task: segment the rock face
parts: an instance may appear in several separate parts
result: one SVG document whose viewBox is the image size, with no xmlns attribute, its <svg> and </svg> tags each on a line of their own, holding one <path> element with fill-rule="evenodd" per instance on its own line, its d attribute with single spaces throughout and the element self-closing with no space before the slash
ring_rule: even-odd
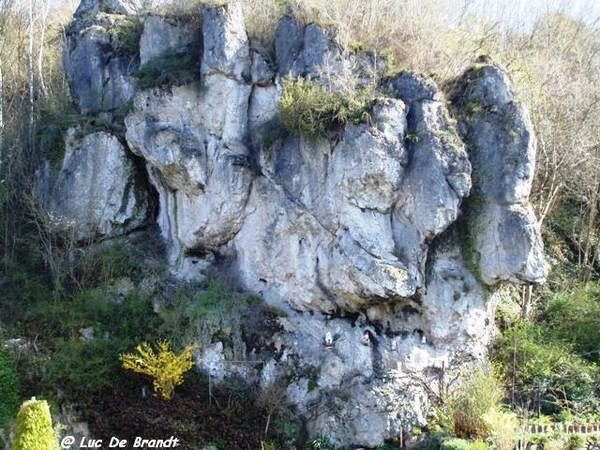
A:
<svg viewBox="0 0 600 450">
<path fill-rule="evenodd" d="M 142 172 L 118 138 L 111 134 L 101 131 L 85 135 L 78 129 L 69 129 L 66 141 L 66 153 L 47 208 L 55 214 L 57 228 L 72 227 L 74 238 L 78 241 L 88 241 L 101 237 L 110 237 L 126 233 L 146 224 L 150 210 L 150 200 Z"/>
<path fill-rule="evenodd" d="M 519 283 L 543 282 L 547 274 L 543 256 L 543 245 L 537 220 L 528 201 L 534 173 L 536 142 L 529 116 L 524 106 L 515 100 L 506 73 L 493 63 L 472 68 L 457 82 L 458 86 L 453 95 L 460 119 L 461 130 L 468 147 L 474 170 L 474 191 L 467 205 L 469 226 L 474 231 L 473 244 L 482 280 L 489 285 L 504 281 Z"/>
<path fill-rule="evenodd" d="M 145 64 L 169 50 L 179 50 L 197 43 L 199 39 L 199 31 L 196 23 L 170 17 L 165 17 L 150 15 L 145 19 L 142 33 L 140 38 L 139 47 L 140 66 Z"/>
<path fill-rule="evenodd" d="M 120 64 L 111 26 L 131 17 L 95 13 L 99 1 L 89 3 L 70 29 L 65 60 L 73 92 L 83 114 L 109 114 L 133 100 L 124 122 L 126 149 L 116 137 L 106 133 L 91 133 L 68 151 L 56 189 L 65 195 L 54 207 L 75 219 L 96 201 L 108 207 L 96 210 L 81 232 L 82 237 L 96 229 L 106 237 L 142 225 L 148 212 L 150 191 L 140 178 L 129 150 L 145 165 L 147 177 L 158 197 L 157 223 L 166 243 L 173 270 L 183 279 L 198 279 L 217 269 L 283 312 L 270 343 L 273 351 L 255 375 L 264 389 L 277 385 L 297 408 L 310 434 L 326 434 L 335 444 L 375 447 L 410 426 L 425 423 L 432 387 L 442 385 L 449 374 L 466 364 L 484 361 L 493 330 L 494 294 L 488 287 L 502 281 L 529 283 L 544 281 L 545 271 L 540 233 L 528 201 L 535 156 L 535 139 L 525 108 L 514 99 L 505 71 L 491 63 L 469 71 L 454 84 L 450 112 L 442 92 L 429 78 L 405 71 L 386 80 L 385 95 L 374 98 L 367 118 L 314 140 L 282 132 L 276 126 L 282 78 L 308 76 L 325 84 L 341 74 L 351 76 L 354 83 L 376 83 L 379 65 L 370 55 L 347 53 L 336 41 L 336 29 L 303 24 L 289 15 L 281 19 L 275 35 L 276 65 L 249 45 L 239 4 L 202 7 L 202 29 L 195 30 L 189 22 L 152 16 L 145 18 L 138 54 L 127 58 L 145 63 L 169 50 L 197 52 L 199 80 L 136 91 L 131 71 Z M 225 376 L 230 365 L 223 364 L 226 343 L 217 342 L 196 358 L 198 366 Z M 335 341 L 331 348 L 324 345 L 328 331 Z M 107 153 L 116 165 L 106 164 Z"/>
<path fill-rule="evenodd" d="M 75 18 L 80 18 L 87 15 L 90 16 L 100 13 L 117 14 L 133 14 L 142 12 L 144 2 L 141 0 L 82 0 L 74 15 Z"/>
<path fill-rule="evenodd" d="M 135 19 L 122 15 L 101 13 L 94 15 L 84 15 L 72 23 L 66 30 L 66 43 L 64 53 L 64 68 L 71 92 L 78 105 L 81 115 L 93 115 L 103 112 L 114 112 L 131 100 L 135 88 L 132 76 L 139 65 L 137 51 L 132 54 L 131 40 L 139 39 L 139 22 Z"/>
</svg>

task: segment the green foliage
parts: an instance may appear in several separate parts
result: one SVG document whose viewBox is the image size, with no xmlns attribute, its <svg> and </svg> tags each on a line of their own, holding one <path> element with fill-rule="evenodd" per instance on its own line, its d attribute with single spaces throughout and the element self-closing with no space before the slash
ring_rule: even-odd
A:
<svg viewBox="0 0 600 450">
<path fill-rule="evenodd" d="M 19 390 L 20 382 L 14 364 L 12 357 L 5 351 L 0 351 L 0 428 L 6 427 L 14 418 L 17 411 L 19 396 Z"/>
<path fill-rule="evenodd" d="M 503 396 L 503 390 L 496 376 L 491 372 L 486 372 L 481 369 L 475 369 L 459 388 L 452 393 L 449 402 L 451 406 L 452 430 L 454 435 L 461 438 L 482 439 L 488 436 L 491 430 L 490 425 L 486 420 L 486 415 L 492 410 L 498 407 Z"/>
<path fill-rule="evenodd" d="M 359 90 L 354 93 L 350 93 L 326 89 L 314 80 L 302 78 L 294 79 L 288 76 L 282 81 L 282 92 L 279 109 L 279 119 L 287 131 L 312 139 L 322 136 L 325 136 L 332 131 L 340 128 L 348 122 L 359 123 L 367 114 L 371 96 L 368 90 Z"/>
<path fill-rule="evenodd" d="M 272 442 L 262 441 L 260 443 L 260 450 L 277 450 L 276 444 Z"/>
<path fill-rule="evenodd" d="M 45 400 L 37 400 L 33 398 L 22 403 L 17 415 L 16 422 L 15 437 L 12 446 L 12 450 L 54 450 L 58 448 L 57 437 L 52 425 L 52 420 L 49 407 Z"/>
<path fill-rule="evenodd" d="M 553 329 L 544 330 L 541 326 L 527 323 L 519 323 L 504 331 L 497 341 L 493 353 L 493 358 L 499 366 L 508 385 L 512 405 L 533 409 L 547 413 L 554 413 L 565 407 L 584 411 L 586 406 L 593 406 L 595 401 L 594 385 L 598 375 L 596 368 L 574 353 L 569 345 L 553 339 Z"/>
<path fill-rule="evenodd" d="M 450 438 L 446 432 L 442 431 L 434 431 L 429 433 L 427 443 L 424 450 L 438 450 L 441 448 L 443 441 Z"/>
<path fill-rule="evenodd" d="M 574 350 L 585 359 L 596 362 L 600 362 L 600 341 L 597 334 L 600 329 L 600 285 L 593 283 L 589 283 L 571 294 L 557 294 L 550 302 L 541 316 L 544 326 L 551 330 L 555 339 L 572 345 Z"/>
<path fill-rule="evenodd" d="M 136 71 L 137 85 L 138 89 L 146 89 L 156 87 L 162 88 L 190 84 L 199 81 L 200 74 L 199 59 L 198 52 L 191 49 L 185 48 L 183 49 L 170 49 L 145 64 Z"/>
<path fill-rule="evenodd" d="M 283 442 L 285 447 L 289 447 L 293 443 L 297 441 L 300 435 L 301 431 L 301 427 L 297 422 L 289 420 L 279 419 L 275 421 L 275 427 L 278 435 Z"/>
<path fill-rule="evenodd" d="M 39 379 L 38 383 L 44 386 L 48 392 L 57 392 L 68 400 L 79 401 L 84 397 L 92 395 L 109 386 L 113 385 L 120 376 L 121 372 L 117 356 L 142 340 L 156 339 L 160 323 L 158 316 L 154 313 L 149 299 L 133 291 L 120 300 L 110 297 L 103 288 L 94 288 L 77 294 L 58 302 L 35 303 L 28 313 L 27 320 L 33 330 L 44 330 L 49 348 L 43 349 L 49 355 L 30 366 L 23 365 L 24 376 L 29 379 Z M 82 330 L 93 333 L 93 339 L 88 341 L 82 339 Z"/>
<path fill-rule="evenodd" d="M 182 346 L 187 342 L 196 342 L 202 346 L 210 344 L 216 339 L 224 343 L 224 354 L 229 359 L 243 359 L 246 346 L 242 338 L 242 333 L 249 321 L 243 321 L 242 317 L 248 306 L 257 303 L 257 298 L 246 294 L 227 289 L 215 278 L 202 285 L 184 287 L 175 291 L 170 302 L 160 305 L 159 315 L 164 321 L 163 330 L 166 336 L 176 344 Z M 258 315 L 258 307 L 253 315 Z"/>
<path fill-rule="evenodd" d="M 584 447 L 584 440 L 583 436 L 577 434 L 573 434 L 573 435 L 568 436 L 567 450 L 576 450 L 580 449 Z"/>
<path fill-rule="evenodd" d="M 459 220 L 459 238 L 461 253 L 465 266 L 477 280 L 481 281 L 481 273 L 480 264 L 481 256 L 477 246 L 477 242 L 478 234 L 482 232 L 482 228 L 479 224 L 479 219 L 485 207 L 485 203 L 481 197 L 476 195 L 476 193 L 472 193 L 471 197 L 462 206 L 463 215 Z"/>
<path fill-rule="evenodd" d="M 519 421 L 515 413 L 503 411 L 495 408 L 487 412 L 484 416 L 484 420 L 489 430 L 488 434 L 488 438 L 494 445 L 497 450 L 513 450 L 517 444 L 519 425 Z"/>
<path fill-rule="evenodd" d="M 470 443 L 468 440 L 457 438 L 452 438 L 443 441 L 441 445 L 441 450 L 470 450 Z"/>
<path fill-rule="evenodd" d="M 451 437 L 443 433 L 435 432 L 429 435 L 429 440 L 425 450 L 489 450 L 490 446 L 486 442 L 479 440 L 471 440 L 454 437 Z"/>
<path fill-rule="evenodd" d="M 325 436 L 319 436 L 312 439 L 308 442 L 304 448 L 304 450 L 337 450 L 337 447 L 330 443 L 330 442 Z"/>
<path fill-rule="evenodd" d="M 435 432 L 428 433 L 427 438 L 423 447 L 418 447 L 424 450 L 489 450 L 490 446 L 485 442 L 478 440 L 475 441 L 451 436 L 443 432 L 437 431 Z"/>
<path fill-rule="evenodd" d="M 47 360 L 40 361 L 43 369 L 43 383 L 50 391 L 57 388 L 61 391 L 60 395 L 69 400 L 81 401 L 84 397 L 92 395 L 103 389 L 114 385 L 119 366 L 117 358 L 120 351 L 124 350 L 124 344 L 115 339 L 106 340 L 98 339 L 88 342 L 75 338 L 73 339 L 60 339 L 56 341 L 54 349 Z"/>
</svg>

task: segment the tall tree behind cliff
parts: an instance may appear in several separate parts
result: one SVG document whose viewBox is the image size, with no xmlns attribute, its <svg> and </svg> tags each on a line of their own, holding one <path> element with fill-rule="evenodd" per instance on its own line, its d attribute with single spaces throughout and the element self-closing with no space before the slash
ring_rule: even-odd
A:
<svg viewBox="0 0 600 450">
<path fill-rule="evenodd" d="M 15 263 L 17 241 L 24 241 L 19 229 L 26 225 L 26 209 L 22 201 L 30 186 L 37 156 L 32 152 L 39 130 L 37 126 L 41 111 L 60 110 L 68 100 L 68 91 L 61 66 L 62 26 L 71 16 L 56 9 L 50 21 L 47 15 L 49 0 L 32 0 L 24 4 L 9 0 L 0 0 L 0 109 L 1 113 L 0 142 L 0 246 L 2 252 L 2 270 L 6 270 Z M 43 77 L 48 83 L 42 84 Z"/>
</svg>

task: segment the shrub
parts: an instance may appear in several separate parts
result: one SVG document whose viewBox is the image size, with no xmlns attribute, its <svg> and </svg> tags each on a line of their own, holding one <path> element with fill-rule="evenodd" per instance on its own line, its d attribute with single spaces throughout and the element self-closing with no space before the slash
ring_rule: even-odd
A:
<svg viewBox="0 0 600 450">
<path fill-rule="evenodd" d="M 148 375 L 152 377 L 154 390 L 165 400 L 169 400 L 175 387 L 183 382 L 183 374 L 189 370 L 193 366 L 192 357 L 192 346 L 186 346 L 179 356 L 170 350 L 170 344 L 164 340 L 157 343 L 157 352 L 145 342 L 136 347 L 137 353 L 124 354 L 120 355 L 123 368 L 132 370 L 137 373 Z"/>
<path fill-rule="evenodd" d="M 468 450 L 470 444 L 467 440 L 459 438 L 452 438 L 443 441 L 441 445 L 441 450 Z"/>
<path fill-rule="evenodd" d="M 577 434 L 573 434 L 568 437 L 567 449 L 570 450 L 576 450 L 580 449 L 584 447 L 584 440 L 583 436 Z"/>
<path fill-rule="evenodd" d="M 16 372 L 12 358 L 7 352 L 2 351 L 0 354 L 0 428 L 4 427 L 12 421 L 17 411 L 19 391 L 19 379 Z"/>
<path fill-rule="evenodd" d="M 445 440 L 450 438 L 446 432 L 442 431 L 434 431 L 427 434 L 426 446 L 424 446 L 424 450 L 438 450 L 441 448 L 442 444 Z"/>
<path fill-rule="evenodd" d="M 123 346 L 120 341 L 113 339 L 106 340 L 96 339 L 90 342 L 85 342 L 77 338 L 68 340 L 56 340 L 53 353 L 47 358 L 41 361 L 44 376 L 43 380 L 49 389 L 57 389 L 69 400 L 78 401 L 87 396 L 91 396 L 103 389 L 114 385 L 116 376 L 120 367 L 116 359 L 120 352 L 128 348 Z"/>
<path fill-rule="evenodd" d="M 450 438 L 446 436 L 434 441 L 434 445 L 433 447 L 431 441 L 427 448 L 431 449 L 450 450 L 489 450 L 489 446 L 487 443 L 480 440 L 472 441 L 460 438 Z"/>
<path fill-rule="evenodd" d="M 11 450 L 53 450 L 58 448 L 57 437 L 52 425 L 52 420 L 49 407 L 45 400 L 36 400 L 35 397 L 30 400 L 24 402 L 21 406 L 17 415 L 16 424 L 15 436 Z"/>
<path fill-rule="evenodd" d="M 564 450 L 569 447 L 568 446 L 567 442 L 562 438 L 556 438 L 552 437 L 548 441 L 544 443 L 544 450 Z"/>
<path fill-rule="evenodd" d="M 315 139 L 320 136 L 326 136 L 329 132 L 338 128 L 350 121 L 359 122 L 367 111 L 369 95 L 366 90 L 353 93 L 329 90 L 322 86 L 315 80 L 302 78 L 294 79 L 290 77 L 285 77 L 282 83 L 282 92 L 279 109 L 279 119 L 286 130 L 292 133 L 304 136 L 310 139 Z"/>
<path fill-rule="evenodd" d="M 486 372 L 481 369 L 477 369 L 469 376 L 459 388 L 452 393 L 449 402 L 451 406 L 451 413 L 453 429 L 453 434 L 462 438 L 469 438 L 482 439 L 488 436 L 490 431 L 490 427 L 485 418 L 489 412 L 498 407 L 503 396 L 503 391 L 498 380 L 492 372 Z"/>
</svg>

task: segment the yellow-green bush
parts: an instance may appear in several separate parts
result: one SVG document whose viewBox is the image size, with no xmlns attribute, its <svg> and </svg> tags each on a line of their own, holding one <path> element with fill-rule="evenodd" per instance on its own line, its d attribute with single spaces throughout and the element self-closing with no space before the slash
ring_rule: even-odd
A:
<svg viewBox="0 0 600 450">
<path fill-rule="evenodd" d="M 49 407 L 45 400 L 36 400 L 35 397 L 30 400 L 24 402 L 21 406 L 16 419 L 16 424 L 15 437 L 12 446 L 12 450 L 55 450 L 58 448 L 57 437 L 53 428 L 51 415 Z"/>
<path fill-rule="evenodd" d="M 182 352 L 178 355 L 171 350 L 169 342 L 163 341 L 159 341 L 156 346 L 156 351 L 147 343 L 142 343 L 136 347 L 137 353 L 121 354 L 120 358 L 123 368 L 131 370 L 135 372 L 151 376 L 153 379 L 153 385 L 154 389 L 163 399 L 167 400 L 171 398 L 174 388 L 183 383 L 183 374 L 189 370 L 193 366 L 192 357 L 193 346 L 186 346 Z"/>
<path fill-rule="evenodd" d="M 485 442 L 481 441 L 469 441 L 464 439 L 456 438 L 448 438 L 450 439 L 442 440 L 440 447 L 441 450 L 488 450 L 489 446 Z"/>
<path fill-rule="evenodd" d="M 503 390 L 496 376 L 491 372 L 487 372 L 478 367 L 470 376 L 466 377 L 458 387 L 449 393 L 443 405 L 437 412 L 437 421 L 444 430 L 451 435 L 466 439 L 484 439 L 490 435 L 492 428 L 486 420 L 486 415 L 495 409 L 499 408 L 503 394 Z"/>
<path fill-rule="evenodd" d="M 519 423 L 516 413 L 506 412 L 494 408 L 484 414 L 483 419 L 488 429 L 488 436 L 498 450 L 513 450 L 515 447 L 519 438 Z"/>
</svg>

